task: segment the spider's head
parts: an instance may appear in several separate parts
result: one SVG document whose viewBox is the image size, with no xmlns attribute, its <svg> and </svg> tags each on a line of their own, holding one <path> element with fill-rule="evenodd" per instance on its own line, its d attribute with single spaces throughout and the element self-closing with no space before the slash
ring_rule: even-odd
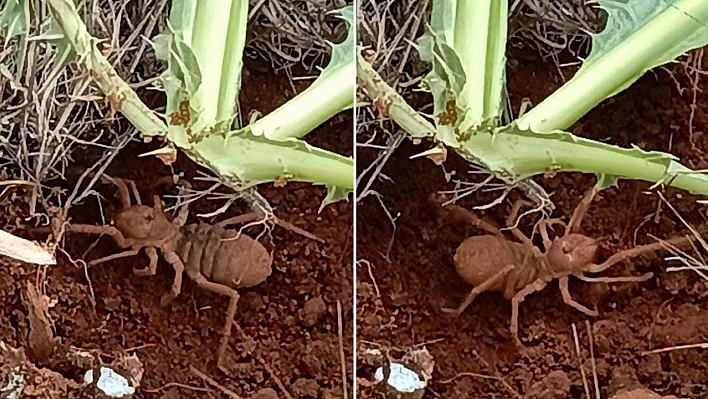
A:
<svg viewBox="0 0 708 399">
<path fill-rule="evenodd" d="M 162 211 L 161 204 L 157 203 L 154 207 L 143 205 L 135 205 L 128 208 L 120 213 L 114 218 L 116 227 L 127 238 L 142 240 L 160 239 L 166 236 L 170 232 L 173 226 Z"/>
<path fill-rule="evenodd" d="M 590 264 L 595 262 L 599 245 L 596 240 L 587 236 L 580 234 L 569 234 L 569 235 L 556 239 L 547 252 L 547 258 L 550 268 L 554 271 L 581 271 Z"/>
</svg>

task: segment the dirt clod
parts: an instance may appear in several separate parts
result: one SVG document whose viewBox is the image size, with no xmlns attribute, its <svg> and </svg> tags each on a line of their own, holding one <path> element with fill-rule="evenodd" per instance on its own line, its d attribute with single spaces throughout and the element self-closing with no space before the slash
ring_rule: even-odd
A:
<svg viewBox="0 0 708 399">
<path fill-rule="evenodd" d="M 610 399 L 681 399 L 673 395 L 667 396 L 662 396 L 645 388 L 637 388 L 629 390 L 623 390 L 619 392 L 614 396 Z"/>
<path fill-rule="evenodd" d="M 309 327 L 314 325 L 323 317 L 327 310 L 325 302 L 321 296 L 316 296 L 306 302 L 300 314 L 300 319 L 304 325 Z"/>
<path fill-rule="evenodd" d="M 570 395 L 571 381 L 565 372 L 560 370 L 556 370 L 547 375 L 544 379 L 533 384 L 526 396 L 526 399 L 562 399 L 566 398 Z"/>
<path fill-rule="evenodd" d="M 311 379 L 299 378 L 293 383 L 291 387 L 291 391 L 295 398 L 300 399 L 314 399 L 319 398 L 320 388 L 319 384 L 315 380 Z"/>
<path fill-rule="evenodd" d="M 256 312 L 264 310 L 266 306 L 262 296 L 258 293 L 249 291 L 243 294 L 241 298 L 240 303 L 243 309 L 248 311 L 252 311 Z"/>
<path fill-rule="evenodd" d="M 654 380 L 660 380 L 663 371 L 662 369 L 660 356 L 656 355 L 651 355 L 639 363 L 638 368 L 639 373 L 643 374 L 648 376 Z"/>
<path fill-rule="evenodd" d="M 277 393 L 274 389 L 270 388 L 263 388 L 258 391 L 253 395 L 249 398 L 252 399 L 279 399 L 279 397 Z"/>
<path fill-rule="evenodd" d="M 630 390 L 637 389 L 642 387 L 638 380 L 636 373 L 633 368 L 628 365 L 623 365 L 612 370 L 612 378 L 610 382 L 610 390 L 612 391 L 619 392 L 623 390 Z"/>
<path fill-rule="evenodd" d="M 46 362 L 53 352 L 56 343 L 49 318 L 49 297 L 41 293 L 37 287 L 28 281 L 24 297 L 25 302 L 28 312 L 28 317 L 30 326 L 29 339 L 28 339 L 31 357 L 33 361 L 41 364 Z"/>
</svg>

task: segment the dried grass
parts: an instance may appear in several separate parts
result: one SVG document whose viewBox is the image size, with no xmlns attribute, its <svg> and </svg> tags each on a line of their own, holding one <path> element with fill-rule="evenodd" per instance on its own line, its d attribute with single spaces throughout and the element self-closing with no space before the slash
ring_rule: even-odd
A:
<svg viewBox="0 0 708 399">
<path fill-rule="evenodd" d="M 42 41 L 29 39 L 25 59 L 17 59 L 18 39 L 11 39 L 0 51 L 0 100 L 4 105 L 0 110 L 0 161 L 3 174 L 27 187 L 30 214 L 43 213 L 54 207 L 68 208 L 96 192 L 91 189 L 97 178 L 89 179 L 84 175 L 73 190 L 63 191 L 55 186 L 59 180 L 67 180 L 75 160 L 72 156 L 77 149 L 91 148 L 97 160 L 91 169 L 97 171 L 104 170 L 126 144 L 138 138 L 135 130 L 120 114 L 114 117 L 102 94 L 94 88 L 88 75 L 71 64 L 67 68 L 61 63 L 63 56 Z M 325 65 L 329 50 L 326 40 L 338 42 L 346 35 L 346 25 L 328 13 L 351 3 L 341 0 L 252 0 L 247 54 L 264 58 L 277 68 L 289 69 L 299 64 L 309 70 Z M 164 30 L 169 7 L 168 0 L 78 0 L 77 6 L 90 33 L 103 40 L 102 45 L 118 74 L 132 86 L 149 106 L 159 112 L 157 97 L 151 87 L 162 70 L 147 39 Z M 30 25 L 29 37 L 33 38 L 46 31 L 49 13 L 39 0 L 28 0 L 35 13 Z M 3 31 L 0 38 L 6 42 Z"/>
<path fill-rule="evenodd" d="M 104 168 L 129 141 L 135 137 L 135 130 L 121 119 L 116 120 L 111 117 L 110 108 L 98 91 L 93 88 L 88 74 L 71 65 L 64 67 L 65 56 L 41 41 L 31 39 L 45 32 L 46 26 L 39 21 L 48 21 L 49 11 L 34 0 L 35 19 L 30 24 L 29 39 L 23 68 L 17 65 L 17 40 L 13 39 L 0 55 L 0 83 L 2 102 L 9 105 L 0 109 L 0 157 L 11 176 L 32 183 L 29 199 L 29 213 L 43 212 L 55 206 L 67 207 L 79 202 L 91 192 L 91 185 L 75 188 L 74 192 L 65 192 L 51 185 L 54 181 L 67 179 L 71 165 L 75 163 L 72 155 L 75 149 L 93 147 L 99 150 L 98 160 L 93 169 Z M 155 10 L 164 10 L 167 0 L 129 1 L 107 1 L 101 2 L 85 1 L 78 4 L 89 30 L 98 37 L 105 38 L 104 48 L 110 49 L 110 59 L 118 71 L 137 87 L 145 86 L 147 79 L 157 74 L 156 65 L 145 61 L 144 54 L 151 50 L 140 36 L 152 36 L 156 33 L 161 17 Z"/>
<path fill-rule="evenodd" d="M 511 27 L 510 36 L 513 43 L 530 46 L 538 51 L 544 58 L 551 57 L 557 62 L 557 56 L 566 50 L 575 56 L 582 56 L 589 52 L 590 41 L 589 34 L 598 32 L 604 24 L 606 16 L 594 0 L 565 0 L 561 1 L 547 0 L 514 0 L 510 2 Z"/>
<path fill-rule="evenodd" d="M 361 0 L 359 3 L 358 28 L 359 43 L 371 49 L 373 67 L 388 84 L 408 99 L 427 71 L 427 67 L 420 59 L 417 52 L 412 45 L 423 32 L 430 15 L 429 10 L 430 0 L 388 0 L 384 1 L 370 0 Z M 383 172 L 386 163 L 404 138 L 395 124 L 388 119 L 376 114 L 374 108 L 369 106 L 363 96 L 359 96 L 357 110 L 357 126 L 356 143 L 358 155 L 372 153 L 360 150 L 373 150 L 373 160 L 358 161 L 357 187 L 364 188 L 357 191 L 357 202 L 368 196 L 374 196 L 384 209 L 395 227 L 394 218 L 387 209 L 380 194 L 376 190 L 376 183 L 388 179 Z"/>
<path fill-rule="evenodd" d="M 338 43 L 346 37 L 346 26 L 330 13 L 352 3 L 352 1 L 344 0 L 250 0 L 251 8 L 249 31 L 249 50 L 252 55 L 257 55 L 269 61 L 274 69 L 291 68 L 299 64 L 309 72 L 326 64 L 330 49 L 327 41 Z"/>
</svg>

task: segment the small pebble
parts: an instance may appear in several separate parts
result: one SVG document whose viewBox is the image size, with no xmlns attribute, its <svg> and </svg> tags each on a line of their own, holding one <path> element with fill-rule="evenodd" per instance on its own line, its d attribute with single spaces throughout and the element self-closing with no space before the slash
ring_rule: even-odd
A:
<svg viewBox="0 0 708 399">
<path fill-rule="evenodd" d="M 266 308 L 265 302 L 263 296 L 258 294 L 254 292 L 247 292 L 242 295 L 240 302 L 243 302 L 243 306 L 246 310 L 258 312 Z"/>
<path fill-rule="evenodd" d="M 253 395 L 249 398 L 252 399 L 279 399 L 279 397 L 277 393 L 274 389 L 270 388 L 263 388 L 258 391 Z"/>
<path fill-rule="evenodd" d="M 313 298 L 306 302 L 300 314 L 300 318 L 302 322 L 305 326 L 313 326 L 323 317 L 327 310 L 326 305 L 322 297 L 318 296 Z"/>
<path fill-rule="evenodd" d="M 315 399 L 319 398 L 320 388 L 319 384 L 315 380 L 311 379 L 299 378 L 293 384 L 290 389 L 292 393 L 296 398 L 301 399 Z"/>
</svg>

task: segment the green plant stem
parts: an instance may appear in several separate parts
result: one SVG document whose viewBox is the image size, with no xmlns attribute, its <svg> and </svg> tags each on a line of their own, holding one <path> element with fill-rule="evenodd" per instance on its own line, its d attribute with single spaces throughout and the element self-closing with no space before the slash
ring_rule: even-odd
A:
<svg viewBox="0 0 708 399">
<path fill-rule="evenodd" d="M 194 8 L 193 23 L 184 25 L 191 27 L 191 32 L 183 32 L 191 40 L 187 42 L 197 59 L 201 75 L 201 85 L 190 102 L 199 106 L 199 118 L 206 127 L 219 121 L 232 119 L 235 115 L 241 77 L 242 59 L 247 27 L 248 0 L 189 0 L 184 2 L 185 6 Z"/>
<path fill-rule="evenodd" d="M 398 124 L 410 135 L 417 138 L 432 137 L 435 135 L 435 127 L 409 105 L 402 96 L 387 84 L 368 62 L 363 59 L 361 55 L 357 55 L 357 78 L 359 85 L 370 99 L 375 102 L 375 107 L 387 114 L 382 116 L 389 116 Z"/>
<path fill-rule="evenodd" d="M 565 132 L 539 134 L 519 129 L 513 124 L 497 130 L 493 133 L 483 132 L 474 134 L 455 150 L 469 161 L 481 164 L 500 178 L 512 184 L 527 177 L 558 171 L 572 171 L 644 180 L 655 183 L 661 181 L 671 186 L 684 189 L 695 194 L 708 195 L 708 176 L 693 172 L 674 161 L 665 154 L 641 152 L 640 150 L 626 149 L 577 137 Z M 375 103 L 383 101 L 389 104 L 389 116 L 413 137 L 425 137 L 432 127 L 423 119 L 389 86 L 370 68 L 366 68 L 363 59 L 359 64 L 360 70 L 369 71 L 358 75 L 360 84 Z"/>
<path fill-rule="evenodd" d="M 445 23 L 454 26 L 454 38 L 452 47 L 459 58 L 466 75 L 465 86 L 457 99 L 458 105 L 464 104 L 463 108 L 467 111 L 464 116 L 466 123 L 460 127 L 481 125 L 485 120 L 498 119 L 501 115 L 504 103 L 503 98 L 505 78 L 505 55 L 507 39 L 508 4 L 506 0 L 457 0 L 454 17 Z"/>
<path fill-rule="evenodd" d="M 96 39 L 89 34 L 74 5 L 71 0 L 47 0 L 53 16 L 61 27 L 66 37 L 70 42 L 77 55 L 77 62 L 88 70 L 101 91 L 107 95 L 113 104 L 118 106 L 117 111 L 121 111 L 132 124 L 145 136 L 161 136 L 166 134 L 168 128 L 159 117 L 143 103 L 129 85 L 122 80 L 103 54 L 99 51 L 96 45 Z"/>
<path fill-rule="evenodd" d="M 708 22 L 708 0 L 677 0 L 673 6 L 669 7 L 623 42 L 596 61 L 586 70 L 582 70 L 568 82 L 517 120 L 519 127 L 541 133 L 566 129 L 605 99 L 635 80 L 651 67 L 655 61 L 697 30 L 701 26 Z"/>
<path fill-rule="evenodd" d="M 351 108 L 354 104 L 353 81 L 355 67 L 353 62 L 338 68 L 335 72 L 317 80 L 304 91 L 264 117 L 249 125 L 254 134 L 261 135 L 273 140 L 285 140 L 291 138 L 301 138 L 343 110 Z"/>
<path fill-rule="evenodd" d="M 243 64 L 243 54 L 246 41 L 244 39 L 246 35 L 248 18 L 248 10 L 249 4 L 248 0 L 242 0 L 231 3 L 231 15 L 229 19 L 228 36 L 225 48 L 219 96 L 220 99 L 217 120 L 222 120 L 234 114 L 241 86 L 241 76 Z M 230 80 L 234 79 L 235 83 Z"/>
<path fill-rule="evenodd" d="M 636 149 L 627 149 L 573 136 L 564 132 L 542 134 L 518 131 L 514 125 L 510 125 L 495 133 L 479 133 L 463 144 L 459 151 L 463 157 L 471 161 L 480 162 L 501 177 L 514 182 L 527 177 L 555 171 L 589 173 L 641 180 L 654 183 L 663 182 L 674 187 L 684 189 L 694 194 L 708 195 L 708 175 L 692 171 L 662 153 L 642 152 Z"/>
<path fill-rule="evenodd" d="M 227 177 L 238 176 L 241 185 L 246 187 L 274 181 L 284 182 L 289 181 L 298 181 L 337 187 L 352 190 L 354 186 L 353 159 L 324 150 L 312 147 L 301 141 L 274 141 L 251 135 L 247 131 L 239 132 L 225 140 L 221 135 L 213 135 L 185 150 L 187 154 L 207 165 L 219 175 Z"/>
</svg>

